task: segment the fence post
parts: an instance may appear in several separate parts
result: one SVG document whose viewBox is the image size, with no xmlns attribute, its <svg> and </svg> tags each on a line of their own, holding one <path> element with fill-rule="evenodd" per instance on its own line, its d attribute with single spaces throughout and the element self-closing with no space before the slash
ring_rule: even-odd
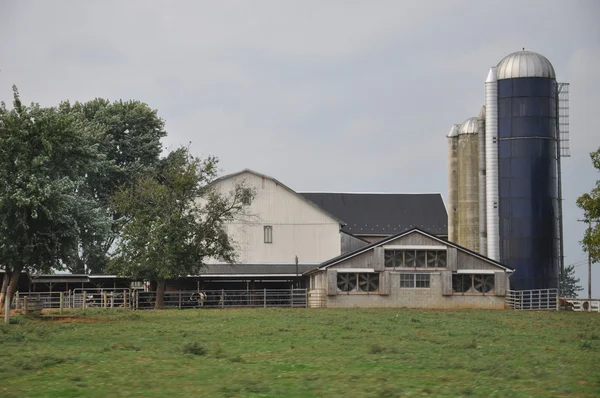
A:
<svg viewBox="0 0 600 398">
<path fill-rule="evenodd" d="M 182 294 L 181 290 L 179 290 L 178 305 L 179 309 L 183 308 L 182 307 Z"/>
<path fill-rule="evenodd" d="M 18 290 L 15 294 L 16 301 L 15 302 L 15 309 L 18 310 L 19 308 L 19 294 Z"/>
<path fill-rule="evenodd" d="M 290 305 L 293 309 L 294 305 L 294 291 L 293 286 L 290 290 Z"/>
<path fill-rule="evenodd" d="M 557 289 L 556 296 L 556 311 L 559 311 L 560 309 L 560 299 L 559 292 Z"/>
<path fill-rule="evenodd" d="M 85 313 L 86 305 L 86 300 L 87 296 L 86 291 L 83 291 L 82 294 L 82 309 Z"/>
<path fill-rule="evenodd" d="M 105 290 L 103 293 L 103 307 L 106 308 L 107 308 L 107 293 Z"/>
<path fill-rule="evenodd" d="M 63 310 L 64 298 L 64 294 L 65 293 L 61 292 L 59 294 L 59 313 L 62 314 Z"/>
<path fill-rule="evenodd" d="M 4 319 L 6 324 L 9 324 L 10 322 L 10 307 L 11 309 L 10 301 L 6 295 L 5 297 L 5 315 Z M 25 298 L 26 300 L 26 297 Z"/>
<path fill-rule="evenodd" d="M 24 315 L 27 315 L 28 313 L 28 297 L 26 296 L 24 296 L 23 301 L 23 309 Z M 10 303 L 7 307 L 7 310 L 11 309 L 10 308 Z M 8 303 L 8 300 L 7 301 Z"/>
<path fill-rule="evenodd" d="M 263 294 L 264 308 L 268 307 L 267 306 L 267 290 L 268 289 L 264 288 L 264 296 Z"/>
<path fill-rule="evenodd" d="M 222 289 L 221 292 L 221 308 L 223 308 L 225 303 L 224 289 Z"/>
</svg>

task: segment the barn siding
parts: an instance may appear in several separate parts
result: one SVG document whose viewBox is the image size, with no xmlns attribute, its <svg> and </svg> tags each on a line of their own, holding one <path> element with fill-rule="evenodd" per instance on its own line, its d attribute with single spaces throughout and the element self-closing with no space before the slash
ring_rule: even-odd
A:
<svg viewBox="0 0 600 398">
<path fill-rule="evenodd" d="M 460 269 L 497 270 L 500 268 L 484 260 L 464 252 L 458 251 L 457 254 L 457 265 L 458 269 Z"/>
<path fill-rule="evenodd" d="M 354 236 L 350 235 L 346 233 L 340 233 L 341 241 L 341 253 L 347 253 L 356 250 L 369 244 L 369 243 Z"/>
<path fill-rule="evenodd" d="M 244 215 L 237 220 L 226 224 L 226 231 L 233 240 L 239 263 L 250 263 L 267 264 L 272 263 L 293 264 L 297 255 L 301 264 L 318 264 L 341 254 L 340 224 L 337 220 L 279 184 L 275 181 L 249 172 L 246 172 L 215 182 L 215 190 L 223 194 L 231 193 L 239 182 L 255 191 L 256 196 Z M 273 244 L 264 243 L 264 225 L 273 226 Z M 219 259 L 212 259 L 210 263 L 219 263 Z"/>
</svg>

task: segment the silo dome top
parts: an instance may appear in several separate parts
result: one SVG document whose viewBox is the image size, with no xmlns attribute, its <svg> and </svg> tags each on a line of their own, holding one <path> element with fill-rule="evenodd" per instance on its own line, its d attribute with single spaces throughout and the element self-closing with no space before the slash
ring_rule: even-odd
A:
<svg viewBox="0 0 600 398">
<path fill-rule="evenodd" d="M 542 55 L 532 51 L 523 50 L 508 55 L 499 62 L 497 68 L 497 80 L 506 79 L 532 77 L 555 78 L 555 72 L 553 67 L 549 60 Z"/>
<path fill-rule="evenodd" d="M 478 119 L 477 117 L 473 117 L 464 121 L 460 126 L 458 134 L 460 135 L 467 134 L 477 134 L 478 132 Z"/>
<path fill-rule="evenodd" d="M 458 135 L 460 125 L 458 124 L 454 124 L 451 129 L 447 136 L 449 138 L 457 137 Z"/>
</svg>

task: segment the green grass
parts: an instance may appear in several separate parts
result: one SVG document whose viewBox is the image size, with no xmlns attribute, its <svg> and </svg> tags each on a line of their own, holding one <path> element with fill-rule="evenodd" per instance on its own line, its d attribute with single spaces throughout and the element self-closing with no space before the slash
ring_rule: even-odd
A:
<svg viewBox="0 0 600 398">
<path fill-rule="evenodd" d="M 173 310 L 158 312 L 88 311 L 72 322 L 15 318 L 15 324 L 0 326 L 0 396 L 5 397 L 117 397 L 204 397 L 330 397 L 469 396 L 527 397 L 532 396 L 600 396 L 600 315 L 591 313 L 488 311 L 427 311 L 400 309 L 245 309 L 241 310 Z"/>
</svg>

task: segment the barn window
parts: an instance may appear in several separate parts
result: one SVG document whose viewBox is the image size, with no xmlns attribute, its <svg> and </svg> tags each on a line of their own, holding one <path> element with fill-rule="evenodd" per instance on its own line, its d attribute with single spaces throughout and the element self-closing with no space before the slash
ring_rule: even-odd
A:
<svg viewBox="0 0 600 398">
<path fill-rule="evenodd" d="M 426 273 L 401 273 L 400 276 L 400 288 L 430 288 L 430 274 Z"/>
<path fill-rule="evenodd" d="M 246 205 L 250 205 L 251 203 L 252 197 L 252 193 L 250 189 L 248 188 L 243 188 L 241 192 L 240 199 L 242 204 Z"/>
<path fill-rule="evenodd" d="M 494 288 L 494 274 L 454 274 L 452 280 L 452 288 L 455 293 L 490 293 Z"/>
<path fill-rule="evenodd" d="M 337 273 L 337 286 L 340 291 L 347 292 L 376 292 L 379 288 L 379 273 Z"/>
<path fill-rule="evenodd" d="M 385 250 L 384 261 L 385 267 L 393 268 L 400 267 L 433 268 L 447 268 L 446 251 L 444 250 Z"/>
<path fill-rule="evenodd" d="M 272 226 L 264 226 L 264 243 L 266 243 L 271 244 L 273 241 L 273 235 Z"/>
</svg>

